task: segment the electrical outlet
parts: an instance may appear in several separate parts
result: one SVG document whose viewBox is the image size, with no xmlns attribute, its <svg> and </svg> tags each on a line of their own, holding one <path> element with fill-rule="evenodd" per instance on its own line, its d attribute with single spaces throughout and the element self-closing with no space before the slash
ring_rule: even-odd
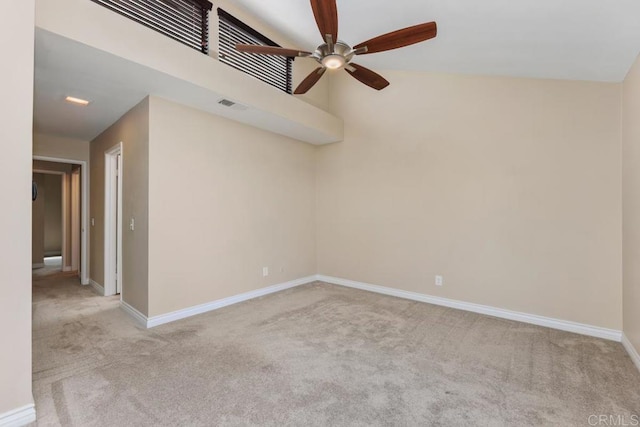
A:
<svg viewBox="0 0 640 427">
<path fill-rule="evenodd" d="M 435 285 L 438 286 L 443 286 L 443 276 L 437 275 L 435 277 Z"/>
<path fill-rule="evenodd" d="M 269 275 L 269 271 L 268 267 L 263 267 L 263 277 L 267 277 Z"/>
</svg>

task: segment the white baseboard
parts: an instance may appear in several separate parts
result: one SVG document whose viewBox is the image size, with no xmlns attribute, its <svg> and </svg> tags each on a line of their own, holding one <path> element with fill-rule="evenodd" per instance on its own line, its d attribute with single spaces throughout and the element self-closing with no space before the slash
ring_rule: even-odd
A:
<svg viewBox="0 0 640 427">
<path fill-rule="evenodd" d="M 36 421 L 36 412 L 34 404 L 30 404 L 19 408 L 0 414 L 0 427 L 20 427 Z"/>
<path fill-rule="evenodd" d="M 392 296 L 452 308 L 483 314 L 500 318 L 522 322 L 580 334 L 620 342 L 622 338 L 622 331 L 609 329 L 575 322 L 551 318 L 487 306 L 407 291 L 375 285 L 339 278 L 321 275 L 317 275 L 316 279 L 324 282 Z"/>
<path fill-rule="evenodd" d="M 32 264 L 32 269 L 44 268 L 45 266 L 45 264 L 43 263 L 35 263 L 37 264 Z"/>
<path fill-rule="evenodd" d="M 136 320 L 137 323 L 146 328 L 148 328 L 148 317 L 143 314 L 139 311 L 127 303 L 121 300 L 121 308 Z"/>
<path fill-rule="evenodd" d="M 263 288 L 211 302 L 156 316 L 147 317 L 125 302 L 121 301 L 121 307 L 139 323 L 145 327 L 150 328 L 175 321 L 211 311 L 234 304 L 256 298 L 318 280 L 324 282 L 386 295 L 477 313 L 510 320 L 596 337 L 619 342 L 623 339 L 621 331 L 569 321 L 530 314 L 461 301 L 412 292 L 345 279 L 322 275 L 315 275 Z M 640 360 L 635 352 L 634 362 L 640 365 Z M 95 287 L 103 288 L 92 280 L 91 284 Z M 627 340 L 626 349 L 633 348 Z"/>
<path fill-rule="evenodd" d="M 640 355 L 636 349 L 624 333 L 622 335 L 622 343 L 635 365 L 638 369 L 640 372 Z"/>
<path fill-rule="evenodd" d="M 151 317 L 147 319 L 147 327 L 150 328 L 185 318 L 204 313 L 234 304 L 263 296 L 308 283 L 312 282 L 316 280 L 316 276 L 309 276 L 307 277 L 259 289 L 241 294 L 218 300 L 180 310 L 169 313 Z"/>
<path fill-rule="evenodd" d="M 123 301 L 122 308 L 135 318 L 137 321 L 148 328 L 150 328 L 175 321 L 211 311 L 234 304 L 263 296 L 315 281 L 317 277 L 314 275 L 252 291 L 222 299 L 156 316 L 147 317 Z"/>
<path fill-rule="evenodd" d="M 89 283 L 98 293 L 100 295 L 104 296 L 105 294 L 104 287 L 92 279 L 89 279 Z"/>
</svg>

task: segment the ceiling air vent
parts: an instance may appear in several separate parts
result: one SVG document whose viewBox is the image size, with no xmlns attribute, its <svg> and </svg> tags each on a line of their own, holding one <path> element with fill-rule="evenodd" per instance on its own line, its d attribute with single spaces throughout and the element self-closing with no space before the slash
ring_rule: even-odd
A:
<svg viewBox="0 0 640 427">
<path fill-rule="evenodd" d="M 227 99 L 220 99 L 217 103 L 225 107 L 235 109 L 233 110 L 238 110 L 243 111 L 247 109 L 247 107 Z"/>
<path fill-rule="evenodd" d="M 226 99 L 222 99 L 218 101 L 218 104 L 220 104 L 226 107 L 231 107 L 237 104 L 232 101 Z"/>
</svg>

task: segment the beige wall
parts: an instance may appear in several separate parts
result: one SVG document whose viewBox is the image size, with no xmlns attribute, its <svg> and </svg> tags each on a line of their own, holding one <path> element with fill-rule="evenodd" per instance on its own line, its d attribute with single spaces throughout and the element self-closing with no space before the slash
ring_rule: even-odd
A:
<svg viewBox="0 0 640 427">
<path fill-rule="evenodd" d="M 33 155 L 38 156 L 49 157 L 70 160 L 76 160 L 89 162 L 90 156 L 90 145 L 88 141 L 65 137 L 51 135 L 39 133 L 35 133 L 33 137 Z"/>
<path fill-rule="evenodd" d="M 33 403 L 31 384 L 31 217 L 32 202 L 31 198 L 32 114 L 33 108 L 34 0 L 5 0 L 0 3 L 0 47 L 4 60 L 0 70 L 0 87 L 3 95 L 0 101 L 0 114 L 2 118 L 0 129 L 0 142 L 2 149 L 0 160 L 0 193 L 8 209 L 0 209 L 0 231 L 3 247 L 0 266 L 0 336 L 3 346 L 0 356 L 0 414 Z"/>
<path fill-rule="evenodd" d="M 54 174 L 45 174 L 44 177 L 44 234 L 44 252 L 46 256 L 62 255 L 62 235 L 63 231 L 62 222 L 62 182 L 63 176 Z"/>
<path fill-rule="evenodd" d="M 123 150 L 122 156 L 123 162 L 122 180 L 123 184 L 123 234 L 122 238 L 123 276 L 123 287 L 122 296 L 123 300 L 144 314 L 147 314 L 148 252 L 148 216 L 149 138 L 149 99 L 145 99 L 91 142 L 90 199 L 90 216 L 96 221 L 90 232 L 90 267 L 91 279 L 104 286 L 104 231 L 105 187 L 105 152 L 122 142 Z M 128 225 L 131 217 L 135 217 L 135 231 L 130 231 Z"/>
<path fill-rule="evenodd" d="M 623 328 L 625 334 L 638 352 L 640 352 L 640 211 L 640 66 L 640 58 L 630 71 L 623 84 L 623 138 L 622 159 L 623 177 L 622 181 L 623 195 L 623 311 L 624 315 Z"/>
<path fill-rule="evenodd" d="M 44 225 L 45 219 L 45 199 L 44 195 L 46 190 L 45 185 L 45 174 L 35 173 L 33 175 L 33 180 L 36 184 L 38 188 L 38 196 L 32 204 L 32 264 L 35 266 L 40 266 L 44 263 L 45 229 Z"/>
<path fill-rule="evenodd" d="M 303 277 L 316 273 L 315 236 L 315 193 L 314 146 L 299 142 L 153 97 L 150 104 L 149 253 L 149 316 L 157 315 Z M 263 279 L 261 267 L 269 267 L 269 276 Z"/>
<path fill-rule="evenodd" d="M 413 72 L 383 72 L 392 84 L 382 92 L 373 91 L 346 75 L 332 80 L 334 112 L 345 119 L 345 141 L 318 149 L 318 270 L 322 274 L 619 330 L 622 326 L 621 289 L 620 85 L 577 82 L 442 75 Z M 434 286 L 434 275 L 444 275 L 444 287 Z"/>
</svg>

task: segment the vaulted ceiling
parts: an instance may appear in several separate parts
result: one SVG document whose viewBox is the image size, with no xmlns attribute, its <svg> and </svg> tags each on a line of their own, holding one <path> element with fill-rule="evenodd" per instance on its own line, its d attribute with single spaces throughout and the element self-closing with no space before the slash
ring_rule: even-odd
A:
<svg viewBox="0 0 640 427">
<path fill-rule="evenodd" d="M 352 46 L 377 35 L 422 22 L 437 21 L 439 30 L 438 37 L 425 43 L 394 51 L 358 58 L 358 63 L 378 69 L 422 70 L 438 72 L 616 82 L 622 81 L 640 50 L 640 1 L 634 0 L 407 0 L 337 0 L 339 15 L 339 38 Z M 299 42 L 300 48 L 314 49 L 321 41 L 308 0 L 235 0 L 246 11 L 280 30 L 284 35 Z"/>
<path fill-rule="evenodd" d="M 339 38 L 352 45 L 389 31 L 432 20 L 438 23 L 438 38 L 398 50 L 357 57 L 356 62 L 380 72 L 391 69 L 470 74 L 621 82 L 640 51 L 640 0 L 448 0 L 337 0 L 340 27 Z M 153 93 L 173 99 L 186 91 L 164 80 L 166 76 L 149 77 L 149 72 L 108 58 L 99 52 L 85 51 L 72 43 L 61 43 L 39 31 L 36 38 L 35 131 L 86 139 L 91 139 L 148 94 Z M 308 0 L 234 0 L 237 5 L 256 18 L 274 27 L 305 49 L 314 49 L 321 41 Z M 61 101 L 68 93 L 80 94 L 96 101 L 90 109 L 82 110 Z"/>
</svg>

